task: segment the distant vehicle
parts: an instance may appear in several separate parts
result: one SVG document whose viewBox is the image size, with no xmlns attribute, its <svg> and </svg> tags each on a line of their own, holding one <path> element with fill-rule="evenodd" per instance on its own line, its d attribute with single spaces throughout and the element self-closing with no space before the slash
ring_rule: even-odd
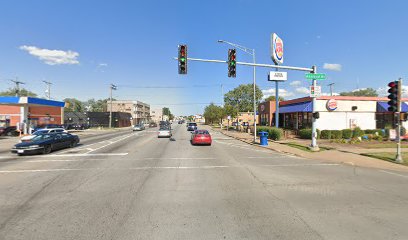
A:
<svg viewBox="0 0 408 240">
<path fill-rule="evenodd" d="M 70 147 L 74 147 L 78 144 L 80 140 L 78 136 L 67 133 L 48 133 L 46 134 L 42 134 L 35 136 L 32 140 L 28 142 L 24 142 L 16 144 L 11 150 L 12 153 L 16 153 L 19 155 L 40 153 L 47 154 L 54 150 L 66 148 Z"/>
<path fill-rule="evenodd" d="M 197 123 L 193 122 L 191 122 L 187 124 L 187 130 L 189 131 L 193 131 L 197 130 Z"/>
<path fill-rule="evenodd" d="M 30 135 L 22 137 L 20 140 L 21 142 L 25 142 L 30 141 L 35 137 L 38 135 L 42 134 L 51 133 L 63 133 L 63 132 L 67 133 L 67 131 L 65 129 L 61 128 L 51 128 L 49 129 L 40 129 L 34 132 Z"/>
<path fill-rule="evenodd" d="M 179 119 L 178 124 L 183 124 L 183 122 L 184 121 L 180 120 Z"/>
<path fill-rule="evenodd" d="M 160 128 L 158 132 L 158 138 L 164 137 L 168 137 L 168 138 L 172 137 L 172 133 L 170 128 L 168 127 L 160 127 Z"/>
<path fill-rule="evenodd" d="M 81 130 L 88 129 L 89 127 L 89 125 L 87 124 L 67 124 L 63 127 L 67 130 L 73 130 L 71 129 L 77 130 Z"/>
<path fill-rule="evenodd" d="M 194 145 L 211 145 L 212 143 L 212 139 L 210 133 L 206 130 L 197 130 L 193 132 L 191 138 L 191 144 Z"/>
<path fill-rule="evenodd" d="M 20 134 L 17 131 L 17 130 L 16 126 L 11 126 L 7 127 L 0 127 L 0 136 L 17 136 Z"/>
<path fill-rule="evenodd" d="M 149 127 L 152 128 L 153 127 L 157 127 L 157 124 L 155 122 L 151 122 L 150 124 L 149 122 Z"/>
<path fill-rule="evenodd" d="M 133 131 L 140 131 L 145 130 L 145 128 L 144 124 L 138 124 L 133 126 Z"/>
<path fill-rule="evenodd" d="M 64 128 L 64 129 L 66 128 L 62 125 L 58 124 L 47 124 L 43 125 L 39 125 L 34 128 L 34 131 L 36 131 L 40 129 L 58 128 Z"/>
</svg>

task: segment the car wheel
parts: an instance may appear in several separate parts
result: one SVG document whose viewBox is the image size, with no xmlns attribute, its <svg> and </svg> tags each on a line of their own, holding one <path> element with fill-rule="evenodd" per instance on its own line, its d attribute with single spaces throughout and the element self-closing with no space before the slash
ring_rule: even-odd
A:
<svg viewBox="0 0 408 240">
<path fill-rule="evenodd" d="M 45 147 L 44 145 L 43 154 L 49 154 L 50 153 L 52 149 L 51 145 L 46 145 Z"/>
<path fill-rule="evenodd" d="M 72 141 L 70 144 L 70 148 L 74 148 L 77 144 L 77 142 L 76 141 Z"/>
</svg>

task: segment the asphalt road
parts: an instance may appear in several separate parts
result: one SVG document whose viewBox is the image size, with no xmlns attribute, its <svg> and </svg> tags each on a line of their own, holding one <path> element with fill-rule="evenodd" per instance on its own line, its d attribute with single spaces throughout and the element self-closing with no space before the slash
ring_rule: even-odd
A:
<svg viewBox="0 0 408 240">
<path fill-rule="evenodd" d="M 191 146 L 189 142 L 190 136 L 185 126 L 176 125 L 174 131 L 175 141 L 157 138 L 157 133 L 151 129 L 135 133 L 123 131 L 89 138 L 76 148 L 55 152 L 50 155 L 20 157 L 0 153 L 0 239 L 207 239 L 360 239 L 408 239 L 408 175 L 404 173 L 308 160 L 248 145 L 217 133 L 213 133 L 213 146 Z"/>
</svg>

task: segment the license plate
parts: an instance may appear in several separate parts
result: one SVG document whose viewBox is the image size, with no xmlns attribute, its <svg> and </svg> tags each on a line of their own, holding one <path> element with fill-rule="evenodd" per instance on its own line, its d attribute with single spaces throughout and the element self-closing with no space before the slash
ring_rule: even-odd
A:
<svg viewBox="0 0 408 240">
<path fill-rule="evenodd" d="M 17 153 L 24 153 L 24 150 L 17 150 Z"/>
</svg>

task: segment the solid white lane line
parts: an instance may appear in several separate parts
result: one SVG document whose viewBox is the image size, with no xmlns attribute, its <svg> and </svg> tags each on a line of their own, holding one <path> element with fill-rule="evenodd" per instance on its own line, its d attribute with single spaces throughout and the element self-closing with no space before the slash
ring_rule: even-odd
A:
<svg viewBox="0 0 408 240">
<path fill-rule="evenodd" d="M 89 170 L 87 169 L 38 169 L 36 170 L 4 170 L 0 171 L 0 173 L 26 173 L 43 172 L 47 172 L 64 171 L 78 171 Z"/>
<path fill-rule="evenodd" d="M 213 160 L 217 158 L 204 158 L 206 157 L 200 158 L 187 158 L 189 157 L 178 158 L 174 157 L 176 158 L 146 158 L 144 159 L 151 160 Z"/>
<path fill-rule="evenodd" d="M 392 172 L 384 170 L 379 170 L 382 172 L 397 176 L 405 178 L 408 178 L 408 175 L 405 175 Z"/>
<path fill-rule="evenodd" d="M 338 166 L 342 164 L 328 163 L 322 163 L 320 164 L 282 164 L 266 165 L 256 165 L 256 166 L 273 167 L 299 167 L 316 166 Z"/>
<path fill-rule="evenodd" d="M 107 144 L 100 147 L 99 147 L 87 152 L 87 154 L 98 150 L 113 144 L 128 138 L 136 135 L 134 134 L 130 134 L 126 136 L 117 140 L 111 142 Z"/>
<path fill-rule="evenodd" d="M 37 156 L 40 158 L 57 157 L 83 157 L 100 156 L 124 156 L 129 154 L 127 153 L 85 153 L 81 154 L 63 154 L 53 155 L 49 155 Z"/>
<path fill-rule="evenodd" d="M 70 162 L 87 161 L 99 161 L 110 160 L 114 160 L 112 159 L 79 159 L 63 159 L 59 160 L 49 159 L 45 159 L 41 160 L 33 160 L 25 161 L 23 162 L 34 163 L 51 162 Z M 119 159 L 114 159 L 115 161 Z"/>
</svg>

